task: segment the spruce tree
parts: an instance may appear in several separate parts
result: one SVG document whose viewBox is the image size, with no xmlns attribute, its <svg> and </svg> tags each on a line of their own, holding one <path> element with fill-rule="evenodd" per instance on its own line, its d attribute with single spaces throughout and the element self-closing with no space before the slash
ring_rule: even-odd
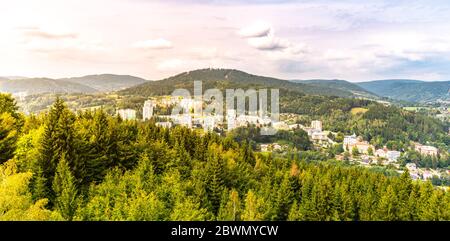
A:
<svg viewBox="0 0 450 241">
<path fill-rule="evenodd" d="M 382 194 L 378 207 L 378 215 L 377 220 L 392 221 L 399 220 L 398 211 L 399 207 L 398 198 L 396 193 L 391 185 L 389 185 L 386 191 Z"/>
<path fill-rule="evenodd" d="M 217 214 L 220 206 L 221 199 L 222 193 L 224 186 L 224 169 L 225 169 L 221 155 L 222 153 L 221 147 L 216 145 L 212 145 L 208 150 L 207 165 L 206 170 L 207 168 L 207 187 L 206 185 L 208 197 L 214 214 Z"/>
<path fill-rule="evenodd" d="M 224 191 L 225 197 L 222 198 L 222 203 L 219 210 L 218 216 L 218 220 L 223 221 L 240 221 L 241 204 L 239 199 L 239 195 L 237 191 L 233 189 L 229 193 Z"/>
<path fill-rule="evenodd" d="M 262 209 L 263 205 L 262 200 L 251 190 L 249 190 L 246 196 L 245 202 L 245 206 L 242 215 L 242 220 L 245 221 L 260 221 L 264 220 L 264 214 Z"/>
<path fill-rule="evenodd" d="M 77 188 L 75 184 L 75 179 L 71 172 L 69 165 L 64 156 L 63 156 L 58 164 L 55 175 L 53 183 L 53 190 L 55 194 L 55 205 L 56 209 L 60 212 L 63 218 L 70 221 L 73 217 L 77 208 L 77 197 L 78 193 Z"/>
<path fill-rule="evenodd" d="M 57 98 L 50 111 L 46 119 L 44 134 L 40 148 L 40 154 L 39 163 L 42 170 L 43 176 L 47 182 L 46 184 L 49 194 L 50 201 L 53 201 L 54 196 L 52 190 L 51 190 L 57 166 L 60 160 L 63 156 L 68 160 L 76 162 L 74 142 L 74 131 L 73 127 L 74 117 L 72 113 L 68 110 L 63 101 L 59 98 Z M 75 169 L 75 173 L 80 172 L 83 168 L 75 163 L 71 163 L 71 167 Z"/>
</svg>

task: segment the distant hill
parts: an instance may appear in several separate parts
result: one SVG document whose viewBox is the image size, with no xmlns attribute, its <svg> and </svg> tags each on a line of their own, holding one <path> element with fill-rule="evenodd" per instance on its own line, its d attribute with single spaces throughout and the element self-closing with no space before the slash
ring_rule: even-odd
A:
<svg viewBox="0 0 450 241">
<path fill-rule="evenodd" d="M 322 79 L 312 79 L 310 80 L 290 80 L 293 82 L 297 83 L 301 83 L 315 86 L 320 87 L 326 87 L 333 88 L 346 91 L 350 91 L 352 93 L 356 96 L 364 97 L 366 98 L 377 99 L 379 98 L 376 94 L 369 91 L 361 87 L 356 84 L 343 80 L 333 79 L 334 80 Z"/>
<path fill-rule="evenodd" d="M 23 79 L 27 79 L 27 77 L 21 76 L 1 76 L 0 79 L 3 79 L 1 78 L 6 79 L 12 80 Z"/>
<path fill-rule="evenodd" d="M 148 81 L 142 78 L 126 75 L 100 74 L 102 75 L 91 75 L 80 77 L 69 78 L 61 79 L 59 80 L 68 81 L 74 83 L 82 84 L 83 85 L 88 86 L 100 92 L 104 92 L 115 91 L 138 85 Z"/>
<path fill-rule="evenodd" d="M 100 75 L 90 75 L 82 77 L 66 78 L 61 79 L 39 78 L 12 79 L 5 77 L 0 77 L 0 91 L 13 93 L 20 92 L 26 92 L 29 94 L 56 93 L 82 93 L 105 92 L 116 91 L 147 82 L 144 79 L 127 75 L 121 75 L 104 74 Z"/>
<path fill-rule="evenodd" d="M 96 90 L 88 86 L 83 85 L 66 81 L 46 78 L 27 78 L 29 79 L 5 80 L 0 80 L 0 91 L 5 92 L 17 93 L 18 92 L 25 92 L 28 94 L 53 93 L 89 93 L 96 92 Z"/>
<path fill-rule="evenodd" d="M 172 77 L 157 81 L 152 81 L 120 91 L 123 94 L 133 94 L 145 96 L 162 95 L 166 95 L 171 94 L 174 89 L 181 88 L 188 89 L 192 92 L 194 79 L 202 81 L 204 90 L 212 88 L 224 89 L 231 88 L 241 88 L 245 89 L 252 88 L 277 88 L 301 93 L 310 94 L 334 96 L 347 97 L 351 97 L 354 95 L 349 91 L 322 86 L 318 86 L 300 83 L 296 83 L 286 80 L 249 74 L 242 71 L 231 69 L 201 69 L 182 73 Z"/>
<path fill-rule="evenodd" d="M 449 101 L 450 99 L 449 90 L 450 92 L 450 81 L 442 81 L 428 82 L 416 80 L 398 79 L 394 79 L 390 80 L 380 80 L 365 82 L 356 83 L 361 87 L 380 96 L 382 96 L 398 100 L 413 102 L 421 102 L 423 103 L 441 101 Z"/>
</svg>

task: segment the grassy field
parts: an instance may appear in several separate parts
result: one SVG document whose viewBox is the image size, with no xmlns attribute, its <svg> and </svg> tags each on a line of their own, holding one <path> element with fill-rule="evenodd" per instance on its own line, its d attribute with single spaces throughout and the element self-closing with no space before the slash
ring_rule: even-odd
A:
<svg viewBox="0 0 450 241">
<path fill-rule="evenodd" d="M 368 109 L 364 108 L 356 107 L 358 108 L 353 108 L 351 109 L 351 113 L 354 115 L 362 113 L 362 114 L 366 112 L 367 112 Z"/>
</svg>

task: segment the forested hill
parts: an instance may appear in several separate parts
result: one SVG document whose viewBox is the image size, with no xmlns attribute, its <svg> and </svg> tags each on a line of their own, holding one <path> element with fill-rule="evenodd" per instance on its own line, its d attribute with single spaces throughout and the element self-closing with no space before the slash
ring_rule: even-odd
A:
<svg viewBox="0 0 450 241">
<path fill-rule="evenodd" d="M 12 93 L 25 92 L 28 94 L 55 93 L 89 93 L 96 92 L 96 89 L 90 87 L 86 85 L 67 81 L 47 78 L 28 78 L 26 79 L 0 79 L 0 92 L 7 92 Z"/>
<path fill-rule="evenodd" d="M 238 70 L 226 69 L 202 69 L 182 73 L 162 80 L 149 82 L 120 91 L 121 94 L 127 94 L 147 96 L 162 95 L 166 95 L 171 94 L 174 89 L 181 88 L 192 90 L 194 81 L 198 80 L 203 82 L 203 89 L 217 88 L 221 89 L 232 88 L 241 88 L 245 89 L 252 88 L 276 88 L 294 91 L 300 93 L 322 95 L 348 97 L 354 96 L 350 91 L 327 87 L 325 86 L 318 86 L 300 83 L 294 83 L 290 81 L 275 78 L 253 75 Z"/>
<path fill-rule="evenodd" d="M 104 92 L 120 90 L 126 88 L 147 82 L 147 80 L 138 77 L 127 75 L 100 74 L 102 75 L 89 75 L 81 77 L 77 77 L 61 79 L 59 80 L 67 81 L 84 85 L 88 86 L 95 89 L 100 92 Z"/>
<path fill-rule="evenodd" d="M 414 102 L 425 102 L 446 101 L 450 101 L 450 81 L 445 81 L 427 82 L 415 80 L 397 80 L 394 79 L 390 80 L 381 80 L 366 82 L 356 83 L 361 87 L 380 96 L 387 97 L 394 99 L 399 100 Z"/>
<path fill-rule="evenodd" d="M 30 95 L 34 94 L 53 93 L 84 93 L 105 92 L 116 91 L 146 82 L 147 80 L 137 77 L 126 75 L 103 74 L 101 75 L 91 75 L 80 77 L 56 79 L 46 78 L 14 78 L 0 77 L 0 92 L 7 92 L 12 93 L 25 92 Z"/>
<path fill-rule="evenodd" d="M 374 99 L 378 99 L 379 97 L 378 95 L 367 90 L 361 87 L 356 84 L 343 80 L 334 79 L 330 80 L 326 79 L 312 79 L 310 80 L 291 80 L 292 82 L 299 83 L 307 84 L 313 86 L 321 87 L 325 87 L 337 89 L 351 92 L 356 96 L 364 97 Z"/>
</svg>

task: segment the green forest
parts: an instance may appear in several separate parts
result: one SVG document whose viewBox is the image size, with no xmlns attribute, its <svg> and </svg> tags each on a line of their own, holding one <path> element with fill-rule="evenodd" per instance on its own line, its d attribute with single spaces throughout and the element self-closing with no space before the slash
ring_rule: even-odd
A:
<svg viewBox="0 0 450 241">
<path fill-rule="evenodd" d="M 46 114 L 25 116 L 20 113 L 14 100 L 10 95 L 0 94 L 0 220 L 226 220 L 450 220 L 450 193 L 444 189 L 435 187 L 429 182 L 414 182 L 406 171 L 400 176 L 392 176 L 359 167 L 346 166 L 319 160 L 311 156 L 288 155 L 278 156 L 254 152 L 251 144 L 244 140 L 237 142 L 235 137 L 202 132 L 180 127 L 165 129 L 157 126 L 152 122 L 124 121 L 101 110 L 72 113 L 59 97 Z M 303 132 L 294 140 L 300 149 L 308 149 L 310 144 Z M 369 111 L 365 118 L 370 119 Z"/>
</svg>

